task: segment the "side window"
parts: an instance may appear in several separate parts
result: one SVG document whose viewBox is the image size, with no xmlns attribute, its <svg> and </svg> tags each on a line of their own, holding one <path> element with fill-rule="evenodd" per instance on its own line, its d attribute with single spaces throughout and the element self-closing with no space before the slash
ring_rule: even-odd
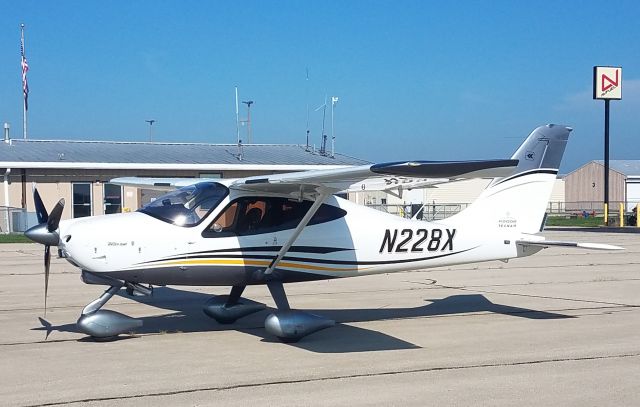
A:
<svg viewBox="0 0 640 407">
<path fill-rule="evenodd" d="M 285 198 L 245 197 L 233 201 L 202 233 L 203 237 L 217 237 L 242 236 L 273 232 L 295 228 L 309 209 L 312 203 L 308 201 L 299 202 Z M 343 209 L 323 204 L 308 224 L 311 225 L 328 222 L 342 217 L 347 214 Z"/>
<path fill-rule="evenodd" d="M 236 221 L 237 215 L 238 203 L 236 202 L 227 207 L 218 217 L 214 222 L 209 228 L 216 232 L 225 232 L 232 231 Z"/>
</svg>

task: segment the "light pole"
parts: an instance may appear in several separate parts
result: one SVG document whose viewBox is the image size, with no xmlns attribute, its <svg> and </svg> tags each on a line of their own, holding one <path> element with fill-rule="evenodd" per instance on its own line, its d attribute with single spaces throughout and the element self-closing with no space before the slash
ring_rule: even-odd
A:
<svg viewBox="0 0 640 407">
<path fill-rule="evenodd" d="M 604 122 L 604 203 L 603 207 L 604 211 L 604 220 L 605 226 L 609 226 L 609 130 L 609 122 L 610 100 L 620 100 L 622 97 L 622 67 L 597 66 L 593 66 L 593 99 L 601 99 L 605 101 Z"/>
<path fill-rule="evenodd" d="M 339 99 L 338 97 L 332 96 L 331 101 L 332 102 L 331 109 L 331 133 L 332 137 L 331 154 L 332 159 L 335 155 L 335 143 L 334 122 L 334 108 L 337 103 Z"/>
<path fill-rule="evenodd" d="M 145 122 L 149 123 L 149 141 L 151 142 L 153 141 L 152 126 L 156 121 L 157 120 L 151 119 L 149 120 L 145 120 Z"/>
<path fill-rule="evenodd" d="M 251 121 L 250 109 L 252 104 L 255 102 L 251 100 L 241 102 L 247 105 L 248 112 L 247 115 L 247 139 L 249 144 L 253 143 L 252 142 Z"/>
<path fill-rule="evenodd" d="M 315 111 L 320 111 L 318 110 L 323 109 L 322 130 L 322 138 L 320 150 L 320 155 L 325 155 L 326 153 L 326 140 L 327 136 L 325 133 L 325 122 L 326 114 L 327 102 L 327 98 L 325 94 L 325 96 L 324 102 L 322 105 L 315 109 Z"/>
</svg>

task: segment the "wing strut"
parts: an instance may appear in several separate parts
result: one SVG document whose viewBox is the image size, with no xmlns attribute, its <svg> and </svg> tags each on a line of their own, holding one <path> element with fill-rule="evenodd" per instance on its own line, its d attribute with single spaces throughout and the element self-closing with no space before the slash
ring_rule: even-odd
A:
<svg viewBox="0 0 640 407">
<path fill-rule="evenodd" d="M 317 196 L 315 201 L 304 216 L 296 228 L 287 242 L 282 247 L 275 258 L 267 268 L 264 273 L 266 275 L 270 275 L 297 239 L 302 231 L 307 225 L 330 193 L 323 190 Z"/>
</svg>

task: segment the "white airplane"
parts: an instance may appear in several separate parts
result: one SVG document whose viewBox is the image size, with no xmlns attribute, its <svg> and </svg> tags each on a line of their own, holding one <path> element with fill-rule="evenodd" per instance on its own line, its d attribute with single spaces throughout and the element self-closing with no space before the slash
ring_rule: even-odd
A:
<svg viewBox="0 0 640 407">
<path fill-rule="evenodd" d="M 31 239 L 45 245 L 45 313 L 51 246 L 58 246 L 60 256 L 79 268 L 84 283 L 110 286 L 103 295 L 85 307 L 77 323 L 81 331 L 93 337 L 109 337 L 129 332 L 142 325 L 142 321 L 101 307 L 124 286 L 130 294 L 152 295 L 152 285 L 219 285 L 232 287 L 229 296 L 214 297 L 204 305 L 204 312 L 221 323 L 231 323 L 244 316 L 264 309 L 266 305 L 244 300 L 240 297 L 247 284 L 266 284 L 278 309 L 266 317 L 265 330 L 283 341 L 296 341 L 309 334 L 335 324 L 332 320 L 290 308 L 282 283 L 360 276 L 528 256 L 551 245 L 610 250 L 621 249 L 612 245 L 549 241 L 536 234 L 543 228 L 546 208 L 571 128 L 557 125 L 545 125 L 534 130 L 509 160 L 449 162 L 411 161 L 233 179 L 206 180 L 115 179 L 116 183 L 169 189 L 179 187 L 134 212 L 60 221 L 64 200 L 60 200 L 49 216 L 37 191 L 33 194 L 40 224 L 24 233 Z M 382 190 L 418 187 L 472 177 L 492 177 L 492 181 L 475 202 L 462 212 L 438 222 L 405 219 L 361 206 L 333 195 L 339 192 L 372 188 Z"/>
</svg>

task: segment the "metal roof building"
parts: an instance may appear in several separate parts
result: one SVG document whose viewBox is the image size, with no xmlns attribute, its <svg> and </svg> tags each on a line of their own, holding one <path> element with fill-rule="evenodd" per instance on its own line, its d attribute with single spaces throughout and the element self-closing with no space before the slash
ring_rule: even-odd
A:
<svg viewBox="0 0 640 407">
<path fill-rule="evenodd" d="M 575 208 L 579 209 L 583 208 L 587 209 L 591 208 L 598 211 L 602 211 L 604 195 L 604 162 L 600 160 L 594 160 L 573 171 L 565 177 L 566 185 L 566 201 L 567 209 Z M 619 203 L 623 203 L 628 212 L 640 202 L 640 160 L 610 160 L 609 177 L 609 198 L 611 210 L 618 210 Z"/>
<path fill-rule="evenodd" d="M 610 160 L 610 169 L 618 172 L 624 175 L 628 178 L 640 179 L 640 160 Z M 595 160 L 596 163 L 604 167 L 604 160 Z"/>
<path fill-rule="evenodd" d="M 240 146 L 233 144 L 120 142 L 98 141 L 26 140 L 11 140 L 0 145 L 0 166 L 15 168 L 62 168 L 147 169 L 162 169 L 233 170 L 250 168 L 258 170 L 293 170 L 366 164 L 366 161 L 336 153 L 333 157 L 312 152 L 299 145 L 253 144 Z"/>
<path fill-rule="evenodd" d="M 19 208 L 21 212 L 34 212 L 31 183 L 36 183 L 46 206 L 50 209 L 61 197 L 66 200 L 63 218 L 105 214 L 136 209 L 157 194 L 153 191 L 117 186 L 107 182 L 112 178 L 124 176 L 206 178 L 233 178 L 300 170 L 325 169 L 364 164 L 369 162 L 338 153 L 333 156 L 306 150 L 304 146 L 289 144 L 250 144 L 246 145 L 226 144 L 89 141 L 55 140 L 5 140 L 0 145 L 0 169 L 3 175 L 3 207 Z M 11 229 L 11 215 L 0 215 L 0 231 Z"/>
</svg>

